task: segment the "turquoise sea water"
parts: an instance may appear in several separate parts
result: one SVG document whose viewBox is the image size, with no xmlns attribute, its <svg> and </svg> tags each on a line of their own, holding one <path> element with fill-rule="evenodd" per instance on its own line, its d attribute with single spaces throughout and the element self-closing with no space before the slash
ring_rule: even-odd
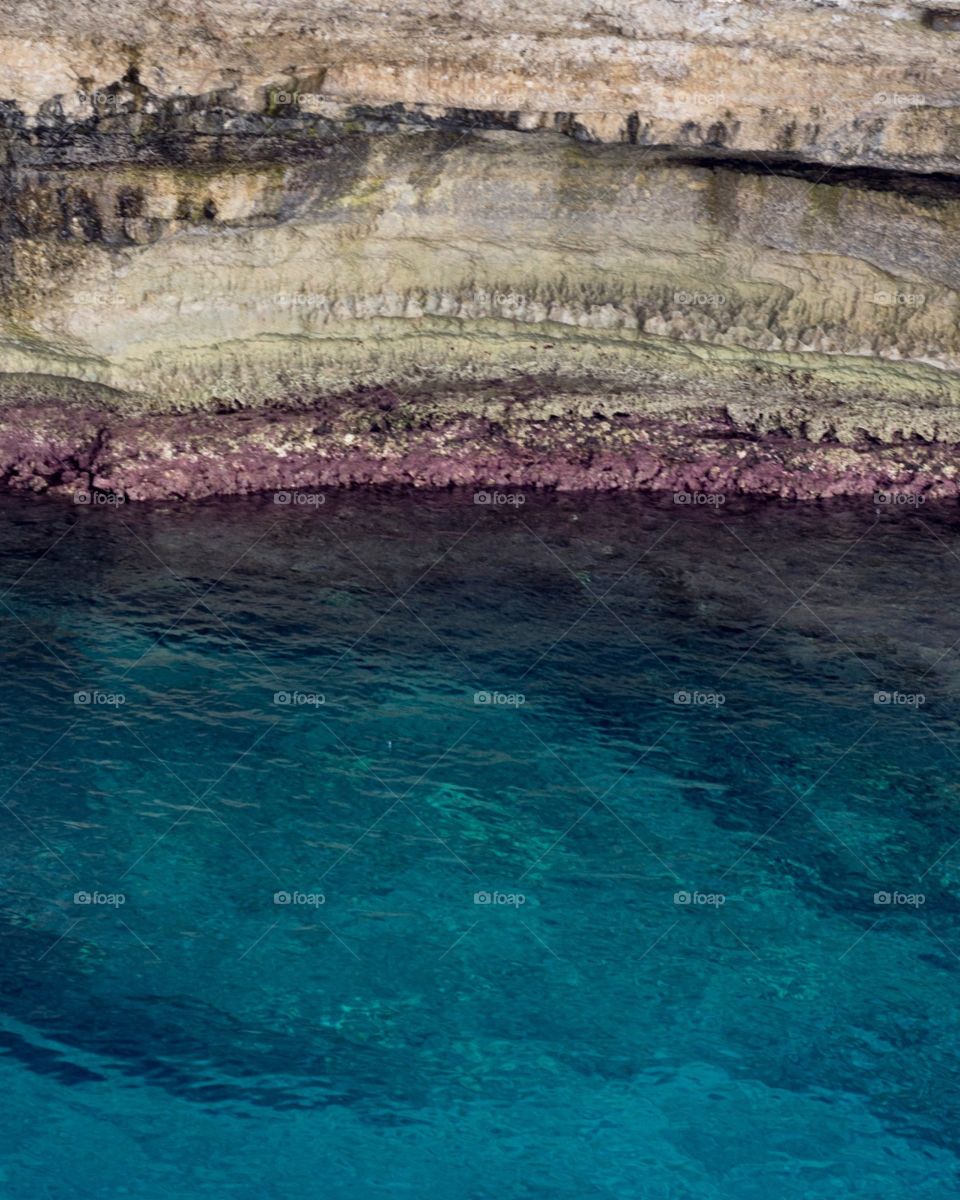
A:
<svg viewBox="0 0 960 1200">
<path fill-rule="evenodd" d="M 75 506 L 27 498 L 0 501 L 2 919 L 0 923 L 0 1195 L 7 1200 L 112 1197 L 537 1200 L 551 1198 L 943 1200 L 957 1195 L 960 1142 L 960 756 L 960 525 L 933 509 L 756 506 L 709 509 L 632 499 L 526 497 L 525 504 L 474 505 L 472 495 L 342 495 L 318 504 L 275 505 L 270 498 L 186 506 Z"/>
</svg>

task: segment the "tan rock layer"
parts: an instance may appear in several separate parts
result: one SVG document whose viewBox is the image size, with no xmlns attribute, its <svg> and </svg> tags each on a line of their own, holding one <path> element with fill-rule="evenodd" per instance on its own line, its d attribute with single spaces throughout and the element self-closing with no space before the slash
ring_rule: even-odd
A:
<svg viewBox="0 0 960 1200">
<path fill-rule="evenodd" d="M 957 7 L 954 0 L 895 4 L 851 2 L 842 7 L 774 0 L 748 4 L 711 0 L 614 0 L 603 5 L 567 0 L 539 4 L 476 0 L 440 7 L 416 0 L 385 6 L 371 0 L 347 4 L 321 0 L 278 6 L 265 0 L 222 0 L 199 11 L 193 0 L 171 0 L 159 7 L 132 0 L 113 3 L 5 0 L 0 6 L 0 100 L 10 101 L 37 127 L 57 118 L 86 119 L 113 103 L 108 88 L 135 72 L 137 90 L 157 101 L 217 94 L 237 112 L 264 112 L 278 90 L 297 95 L 297 103 L 398 104 L 519 114 L 531 127 L 565 113 L 589 136 L 602 141 L 626 140 L 636 133 L 644 144 L 722 145 L 743 152 L 785 152 L 826 163 L 855 162 L 923 170 L 955 170 L 960 152 L 960 34 L 941 14 Z"/>
<path fill-rule="evenodd" d="M 850 394 L 929 401 L 952 411 L 957 402 L 960 199 L 949 190 L 906 195 L 862 183 L 816 183 L 759 167 L 753 172 L 630 147 L 584 148 L 552 134 L 471 133 L 452 139 L 447 135 L 346 136 L 311 161 L 145 168 L 16 169 L 8 173 L 6 300 L 0 367 L 9 373 L 58 376 L 113 389 L 138 411 L 309 402 L 312 395 L 365 384 L 486 379 L 503 372 L 593 378 L 649 393 L 652 376 L 714 377 L 734 388 L 751 363 L 811 372 L 821 389 L 838 381 Z"/>
</svg>

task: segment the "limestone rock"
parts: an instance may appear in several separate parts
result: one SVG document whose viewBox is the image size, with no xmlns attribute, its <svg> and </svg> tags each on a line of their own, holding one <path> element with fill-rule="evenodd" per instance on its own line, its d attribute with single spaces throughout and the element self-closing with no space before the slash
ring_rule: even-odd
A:
<svg viewBox="0 0 960 1200">
<path fill-rule="evenodd" d="M 439 10 L 425 1 L 277 4 L 259 0 L 102 5 L 0 2 L 0 136 L 3 200 L 0 215 L 0 469 L 13 486 L 68 486 L 76 472 L 139 496 L 282 486 L 285 462 L 303 481 L 326 479 L 339 451 L 345 479 L 488 480 L 530 458 L 529 482 L 542 486 L 675 486 L 684 453 L 727 486 L 801 494 L 870 490 L 891 472 L 912 488 L 952 488 L 949 456 L 960 441 L 959 196 L 960 5 L 837 3 L 620 2 L 463 0 Z M 132 464 L 175 443 L 177 414 L 202 423 L 202 447 L 143 483 Z M 268 444 L 269 471 L 239 413 L 282 411 L 298 446 Z M 373 388 L 396 397 L 389 429 L 349 426 Z M 33 411 L 45 450 L 28 472 L 18 443 Z M 749 445 L 792 438 L 800 458 L 771 450 L 759 475 Z M 51 446 L 63 447 L 72 412 L 77 434 L 59 472 Z M 232 467 L 213 471 L 218 435 Z M 934 446 L 922 463 L 903 449 Z"/>
</svg>

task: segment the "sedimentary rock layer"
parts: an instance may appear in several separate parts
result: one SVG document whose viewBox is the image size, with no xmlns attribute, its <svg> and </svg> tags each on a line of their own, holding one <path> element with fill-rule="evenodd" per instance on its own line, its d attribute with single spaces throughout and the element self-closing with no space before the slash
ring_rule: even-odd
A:
<svg viewBox="0 0 960 1200">
<path fill-rule="evenodd" d="M 227 0 L 200 14 L 192 4 L 67 8 L 53 1 L 10 11 L 1 42 L 0 471 L 10 487 L 102 489 L 140 498 L 369 481 L 765 491 L 796 497 L 897 488 L 954 495 L 954 447 L 960 443 L 958 297 L 960 34 L 947 7 L 623 3 L 592 7 L 566 0 L 539 7 L 467 2 L 436 12 L 413 0 L 390 9 L 316 2 L 293 10 Z"/>
<path fill-rule="evenodd" d="M 126 78 L 136 109 L 149 115 L 173 99 L 186 109 L 194 98 L 215 99 L 237 113 L 257 113 L 278 105 L 277 94 L 296 96 L 296 105 L 320 109 L 325 103 L 513 113 L 526 129 L 554 123 L 558 115 L 596 140 L 725 147 L 742 151 L 776 150 L 821 161 L 952 169 L 957 165 L 960 68 L 956 53 L 960 6 L 955 0 L 895 3 L 861 0 L 832 5 L 815 0 L 683 0 L 547 0 L 454 0 L 440 5 L 423 0 L 304 0 L 294 6 L 269 0 L 164 1 L 118 0 L 109 6 L 78 0 L 4 0 L 0 56 L 7 96 L 34 128 L 126 111 L 127 96 L 110 90 Z"/>
<path fill-rule="evenodd" d="M 512 493 L 501 489 L 533 488 L 564 491 L 650 490 L 672 492 L 677 503 L 710 503 L 710 497 L 746 494 L 805 500 L 838 496 L 872 496 L 878 505 L 900 506 L 916 500 L 958 497 L 958 442 L 880 444 L 865 434 L 841 443 L 778 430 L 759 432 L 723 408 L 697 411 L 693 416 L 662 417 L 615 411 L 610 396 L 545 394 L 529 386 L 479 402 L 476 395 L 425 399 L 376 388 L 361 395 L 333 397 L 310 412 L 263 412 L 119 417 L 96 411 L 33 406 L 8 408 L 0 425 L 0 455 L 9 488 L 62 495 L 80 503 L 97 503 L 101 496 L 143 501 L 273 491 L 279 503 L 310 504 L 323 489 L 347 486 L 401 484 L 419 488 L 473 487 L 479 502 L 509 502 Z"/>
</svg>

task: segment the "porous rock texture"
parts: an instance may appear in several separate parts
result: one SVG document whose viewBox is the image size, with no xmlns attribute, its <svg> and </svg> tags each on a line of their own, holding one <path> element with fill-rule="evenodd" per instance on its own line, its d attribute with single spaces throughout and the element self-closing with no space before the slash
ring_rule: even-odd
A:
<svg viewBox="0 0 960 1200">
<path fill-rule="evenodd" d="M 9 488 L 149 499 L 370 483 L 762 493 L 804 498 L 872 492 L 957 496 L 960 435 L 960 4 L 696 0 L 463 0 L 446 3 L 226 0 L 0 2 L 0 475 Z"/>
</svg>

